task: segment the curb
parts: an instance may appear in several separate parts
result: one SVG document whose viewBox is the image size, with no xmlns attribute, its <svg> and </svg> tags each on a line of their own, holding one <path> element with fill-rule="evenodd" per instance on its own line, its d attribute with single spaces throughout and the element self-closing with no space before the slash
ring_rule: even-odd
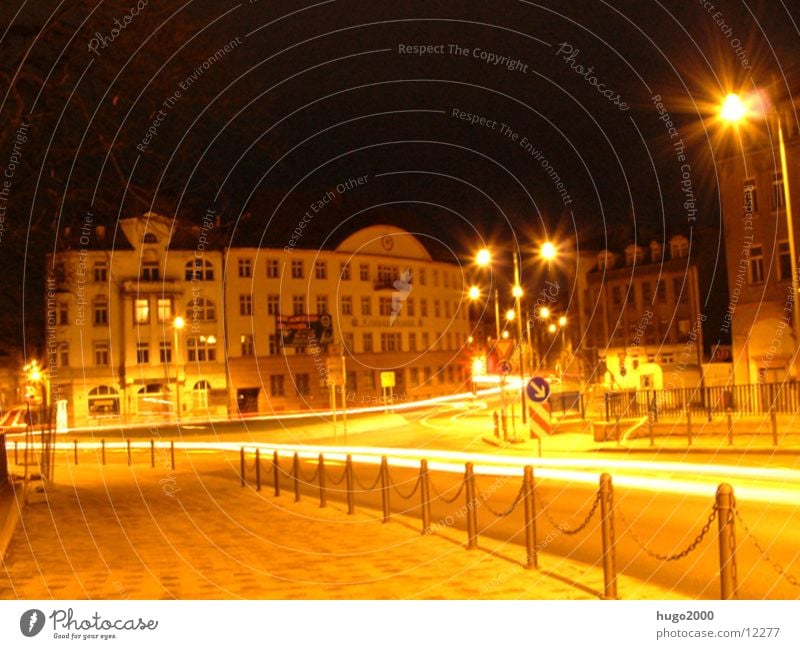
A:
<svg viewBox="0 0 800 649">
<path fill-rule="evenodd" d="M 0 517 L 2 517 L 2 525 L 0 528 L 0 562 L 4 561 L 6 552 L 13 536 L 20 518 L 21 512 L 25 505 L 25 487 L 24 483 L 20 483 L 16 486 L 10 477 L 8 487 L 13 495 L 9 502 L 9 506 L 5 512 L 0 511 Z"/>
</svg>

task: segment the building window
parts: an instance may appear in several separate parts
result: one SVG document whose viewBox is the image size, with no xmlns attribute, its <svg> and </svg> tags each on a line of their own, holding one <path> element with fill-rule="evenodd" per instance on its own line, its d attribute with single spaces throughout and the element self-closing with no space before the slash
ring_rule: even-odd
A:
<svg viewBox="0 0 800 649">
<path fill-rule="evenodd" d="M 432 378 L 432 369 L 429 367 L 425 367 L 424 370 L 424 379 L 425 383 L 430 383 Z"/>
<path fill-rule="evenodd" d="M 657 295 L 659 303 L 664 304 L 668 301 L 667 300 L 665 285 L 663 281 L 659 281 L 657 284 Z"/>
<path fill-rule="evenodd" d="M 401 334 L 397 333 L 381 333 L 381 352 L 387 352 L 402 351 Z"/>
<path fill-rule="evenodd" d="M 187 357 L 189 362 L 196 362 L 215 361 L 216 357 L 216 339 L 212 336 L 202 336 L 196 337 L 192 336 L 187 339 Z"/>
<path fill-rule="evenodd" d="M 270 375 L 270 393 L 272 397 L 277 397 L 284 396 L 285 392 L 284 387 L 284 375 Z"/>
<path fill-rule="evenodd" d="M 667 364 L 672 364 L 674 361 L 674 355 L 671 353 L 664 353 L 666 354 L 662 354 L 662 363 Z"/>
<path fill-rule="evenodd" d="M 158 243 L 158 239 L 156 235 L 153 233 L 149 232 L 144 234 L 143 239 L 143 243 L 146 244 L 156 244 Z"/>
<path fill-rule="evenodd" d="M 149 346 L 147 342 L 137 342 L 137 364 L 145 364 L 149 363 Z"/>
<path fill-rule="evenodd" d="M 69 347 L 67 342 L 61 342 L 58 347 L 58 362 L 61 367 L 69 367 Z"/>
<path fill-rule="evenodd" d="M 100 366 L 109 366 L 109 342 L 96 342 L 94 345 L 94 349 L 95 365 Z"/>
<path fill-rule="evenodd" d="M 399 278 L 399 272 L 397 267 L 385 265 L 378 265 L 377 272 L 377 281 L 380 285 L 387 286 L 392 286 L 393 282 Z"/>
<path fill-rule="evenodd" d="M 420 307 L 421 317 L 426 318 L 428 315 L 428 308 L 427 299 L 421 297 L 420 302 Z"/>
<path fill-rule="evenodd" d="M 302 260 L 293 260 L 291 263 L 291 274 L 292 278 L 297 279 L 303 279 L 304 275 L 303 262 Z"/>
<path fill-rule="evenodd" d="M 274 259 L 271 259 L 266 261 L 266 274 L 267 278 L 274 279 L 279 277 L 279 267 L 278 260 Z"/>
<path fill-rule="evenodd" d="M 169 321 L 172 316 L 172 298 L 157 298 L 157 316 L 159 324 Z"/>
<path fill-rule="evenodd" d="M 621 288 L 618 286 L 613 286 L 612 289 L 612 302 L 614 306 L 621 306 Z"/>
<path fill-rule="evenodd" d="M 148 262 L 142 262 L 141 273 L 141 280 L 146 281 L 155 281 L 159 280 L 159 267 L 158 262 Z"/>
<path fill-rule="evenodd" d="M 415 317 L 415 303 L 414 298 L 409 297 L 406 301 L 406 310 L 407 316 L 411 317 Z"/>
<path fill-rule="evenodd" d="M 409 351 L 416 351 L 417 347 L 416 334 L 414 333 L 409 333 L 408 335 L 409 347 Z"/>
<path fill-rule="evenodd" d="M 160 341 L 160 352 L 159 357 L 162 364 L 172 362 L 172 345 L 170 341 Z"/>
<path fill-rule="evenodd" d="M 315 278 L 321 280 L 327 279 L 327 263 L 324 261 L 315 261 Z"/>
<path fill-rule="evenodd" d="M 791 280 L 792 275 L 790 247 L 788 241 L 782 241 L 778 243 L 778 270 L 779 280 L 784 281 Z"/>
<path fill-rule="evenodd" d="M 376 389 L 376 379 L 374 370 L 369 370 L 364 373 L 365 379 L 365 388 L 370 391 Z"/>
<path fill-rule="evenodd" d="M 276 355 L 279 353 L 279 349 L 278 342 L 276 334 L 269 334 L 268 339 L 268 350 L 270 355 Z"/>
<path fill-rule="evenodd" d="M 744 213 L 750 215 L 758 212 L 758 208 L 757 189 L 755 179 L 750 178 L 745 180 L 743 184 L 744 208 Z"/>
<path fill-rule="evenodd" d="M 342 296 L 340 304 L 341 306 L 341 311 L 342 315 L 352 315 L 353 311 L 352 306 L 352 296 Z"/>
<path fill-rule="evenodd" d="M 425 351 L 429 351 L 430 347 L 430 339 L 429 332 L 425 331 L 423 332 L 422 333 L 422 349 Z"/>
<path fill-rule="evenodd" d="M 360 264 L 359 269 L 359 275 L 361 281 L 369 281 L 369 266 L 366 264 Z"/>
<path fill-rule="evenodd" d="M 276 316 L 280 314 L 280 296 L 276 294 L 271 294 L 267 296 L 267 314 Z"/>
<path fill-rule="evenodd" d="M 410 379 L 411 385 L 415 387 L 415 386 L 419 385 L 419 368 L 415 367 L 410 367 Z"/>
<path fill-rule="evenodd" d="M 341 280 L 345 280 L 346 281 L 351 279 L 350 267 L 348 263 L 342 262 L 340 265 L 340 276 Z"/>
<path fill-rule="evenodd" d="M 239 296 L 239 305 L 240 315 L 245 316 L 252 316 L 252 296 L 248 294 L 244 294 Z"/>
<path fill-rule="evenodd" d="M 187 306 L 187 312 L 191 314 L 191 318 L 193 322 L 197 322 L 216 321 L 216 312 L 214 303 L 209 299 L 201 297 L 196 297 Z"/>
<path fill-rule="evenodd" d="M 362 333 L 362 344 L 364 353 L 371 353 L 374 351 L 373 340 L 373 333 Z"/>
<path fill-rule="evenodd" d="M 303 396 L 310 394 L 310 378 L 308 373 L 297 373 L 295 376 L 295 386 L 297 394 Z"/>
<path fill-rule="evenodd" d="M 371 298 L 367 296 L 361 297 L 361 312 L 362 316 L 367 316 L 371 315 Z"/>
<path fill-rule="evenodd" d="M 687 238 L 681 235 L 677 235 L 670 239 L 670 254 L 672 259 L 684 258 L 688 257 L 689 251 L 689 242 Z"/>
<path fill-rule="evenodd" d="M 241 357 L 250 357 L 254 356 L 254 342 L 252 334 L 244 334 L 240 336 L 241 350 Z"/>
<path fill-rule="evenodd" d="M 684 303 L 688 300 L 688 287 L 684 285 L 684 281 L 683 277 L 673 277 L 673 290 L 675 297 L 676 304 L 677 302 Z"/>
<path fill-rule="evenodd" d="M 93 304 L 93 321 L 95 325 L 104 325 L 108 323 L 108 303 L 106 297 L 101 296 L 96 298 Z"/>
<path fill-rule="evenodd" d="M 185 266 L 185 280 L 190 281 L 214 281 L 214 273 L 212 264 L 208 261 L 200 258 L 196 258 L 189 261 Z"/>
<path fill-rule="evenodd" d="M 91 390 L 88 395 L 88 408 L 90 416 L 115 415 L 119 415 L 119 400 L 116 390 L 108 386 L 100 386 Z"/>
<path fill-rule="evenodd" d="M 425 286 L 426 284 L 426 270 L 424 269 L 419 269 L 417 276 L 418 281 L 421 286 Z"/>
<path fill-rule="evenodd" d="M 644 281 L 641 286 L 643 307 L 652 303 L 652 286 L 649 281 Z"/>
<path fill-rule="evenodd" d="M 749 258 L 749 277 L 751 285 L 752 284 L 764 283 L 764 270 L 763 247 L 760 245 L 755 245 L 750 247 Z"/>
<path fill-rule="evenodd" d="M 106 261 L 99 261 L 94 263 L 93 274 L 94 282 L 106 282 L 108 275 L 108 265 Z"/>
<path fill-rule="evenodd" d="M 351 353 L 355 351 L 354 346 L 354 332 L 342 332 L 342 339 L 343 345 L 346 351 Z"/>
<path fill-rule="evenodd" d="M 302 295 L 294 295 L 293 298 L 293 315 L 303 315 L 305 312 L 305 297 Z"/>
<path fill-rule="evenodd" d="M 451 305 L 449 300 L 445 300 L 444 302 L 445 308 L 445 317 L 450 319 L 451 315 Z"/>
<path fill-rule="evenodd" d="M 238 261 L 238 276 L 241 278 L 250 278 L 252 275 L 252 271 L 251 260 L 248 258 L 239 258 Z"/>
<path fill-rule="evenodd" d="M 144 324 L 149 323 L 149 298 L 139 298 L 135 300 L 134 309 L 135 324 Z"/>
<path fill-rule="evenodd" d="M 194 405 L 194 409 L 208 409 L 208 401 L 209 391 L 211 390 L 211 386 L 208 381 L 202 380 L 195 383 L 192 389 L 192 394 Z"/>
<path fill-rule="evenodd" d="M 433 286 L 438 288 L 439 284 L 439 274 L 437 269 L 432 270 L 433 282 Z"/>
<path fill-rule="evenodd" d="M 384 316 L 390 316 L 392 313 L 392 298 L 388 297 L 379 297 L 379 315 Z"/>
<path fill-rule="evenodd" d="M 346 371 L 346 384 L 351 390 L 355 392 L 358 388 L 357 375 L 357 371 Z"/>
<path fill-rule="evenodd" d="M 69 310 L 67 302 L 59 302 L 57 306 L 57 315 L 58 313 L 57 322 L 60 325 L 68 325 L 69 316 Z"/>
<path fill-rule="evenodd" d="M 785 192 L 783 180 L 781 174 L 777 173 L 778 174 L 772 174 L 772 189 L 771 194 L 772 210 L 775 211 L 785 209 Z"/>
<path fill-rule="evenodd" d="M 327 314 L 328 312 L 328 299 L 327 295 L 318 295 L 316 298 L 316 310 L 318 315 Z"/>
</svg>

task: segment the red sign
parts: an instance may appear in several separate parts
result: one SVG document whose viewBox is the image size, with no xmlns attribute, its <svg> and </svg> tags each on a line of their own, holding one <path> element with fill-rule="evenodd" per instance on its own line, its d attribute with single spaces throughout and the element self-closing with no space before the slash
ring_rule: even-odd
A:
<svg viewBox="0 0 800 649">
<path fill-rule="evenodd" d="M 506 359 L 509 355 L 514 346 L 514 342 L 510 340 L 498 340 L 495 345 L 498 355 L 502 359 Z"/>
</svg>

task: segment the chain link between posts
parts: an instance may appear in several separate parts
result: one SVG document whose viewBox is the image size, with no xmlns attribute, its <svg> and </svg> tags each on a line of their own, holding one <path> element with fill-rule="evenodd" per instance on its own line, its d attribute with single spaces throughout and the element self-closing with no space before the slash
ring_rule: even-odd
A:
<svg viewBox="0 0 800 649">
<path fill-rule="evenodd" d="M 382 474 L 382 470 L 380 467 L 375 480 L 370 487 L 365 487 L 354 471 L 353 473 L 354 481 L 356 484 L 362 491 L 369 492 L 375 489 L 381 480 Z"/>
<path fill-rule="evenodd" d="M 341 477 L 337 480 L 330 479 L 330 484 L 333 486 L 337 486 L 343 483 L 347 475 L 347 468 L 348 467 L 344 466 L 342 472 Z"/>
<path fill-rule="evenodd" d="M 431 489 L 436 497 L 442 501 L 447 504 L 451 504 L 455 502 L 459 497 L 463 491 L 465 487 L 466 482 L 463 478 L 460 482 L 458 490 L 452 498 L 446 498 L 436 487 L 431 479 L 430 484 Z"/>
<path fill-rule="evenodd" d="M 298 461 L 297 467 L 297 471 L 298 477 L 301 483 L 310 484 L 315 482 L 319 474 L 319 465 L 318 463 L 314 472 L 311 476 L 307 478 L 300 467 L 300 462 Z"/>
<path fill-rule="evenodd" d="M 512 514 L 523 499 L 527 492 L 526 485 L 524 481 L 515 499 L 509 507 L 502 512 L 495 511 L 489 504 L 488 499 L 481 499 L 480 505 L 484 506 L 491 514 L 498 518 L 504 518 Z"/>
<path fill-rule="evenodd" d="M 706 522 L 702 527 L 700 532 L 690 544 L 683 550 L 674 554 L 661 554 L 651 549 L 633 532 L 632 527 L 620 509 L 614 508 L 621 520 L 626 526 L 626 531 L 640 548 L 644 552 L 652 558 L 665 562 L 676 561 L 684 558 L 694 551 L 703 540 L 710 530 L 712 525 L 718 514 L 717 505 L 713 505 Z"/>
<path fill-rule="evenodd" d="M 412 498 L 418 490 L 421 483 L 421 476 L 418 475 L 413 488 L 408 495 L 403 495 L 401 491 L 397 487 L 394 482 L 389 475 L 389 481 L 392 488 L 402 500 L 408 500 Z"/>
<path fill-rule="evenodd" d="M 741 524 L 744 531 L 763 558 L 772 568 L 775 572 L 785 579 L 788 583 L 795 587 L 800 587 L 800 580 L 793 575 L 787 572 L 785 568 L 771 557 L 761 542 L 757 539 L 744 520 L 736 507 L 734 507 L 734 514 L 736 518 Z"/>
<path fill-rule="evenodd" d="M 563 524 L 556 521 L 552 518 L 548 512 L 548 505 L 541 500 L 540 496 L 534 492 L 534 497 L 538 500 L 541 511 L 550 524 L 562 533 L 566 535 L 573 535 L 577 534 L 587 527 L 593 517 L 601 500 L 600 492 L 598 491 L 591 506 L 586 518 L 580 525 L 573 529 L 566 528 Z"/>
</svg>

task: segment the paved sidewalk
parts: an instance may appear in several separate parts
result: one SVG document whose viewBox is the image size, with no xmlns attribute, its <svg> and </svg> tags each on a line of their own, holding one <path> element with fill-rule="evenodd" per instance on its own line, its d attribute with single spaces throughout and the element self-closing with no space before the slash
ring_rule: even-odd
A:
<svg viewBox="0 0 800 649">
<path fill-rule="evenodd" d="M 238 456 L 195 452 L 189 456 L 177 453 L 177 470 L 143 465 L 127 467 L 123 454 L 110 454 L 108 466 L 96 466 L 85 453 L 77 467 L 58 457 L 55 483 L 44 494 L 32 495 L 0 570 L 0 598 L 187 599 L 239 598 L 254 599 L 395 599 L 412 598 L 435 599 L 596 599 L 602 584 L 602 569 L 540 553 L 540 571 L 525 571 L 519 563 L 525 549 L 482 537 L 480 550 L 465 551 L 461 534 L 447 532 L 421 537 L 418 521 L 397 516 L 383 525 L 375 513 L 361 509 L 349 517 L 341 504 L 333 501 L 323 510 L 310 497 L 297 504 L 289 494 L 274 499 L 270 489 L 259 492 L 238 486 Z M 618 578 L 621 598 L 663 599 L 683 596 L 627 577 Z"/>
</svg>

